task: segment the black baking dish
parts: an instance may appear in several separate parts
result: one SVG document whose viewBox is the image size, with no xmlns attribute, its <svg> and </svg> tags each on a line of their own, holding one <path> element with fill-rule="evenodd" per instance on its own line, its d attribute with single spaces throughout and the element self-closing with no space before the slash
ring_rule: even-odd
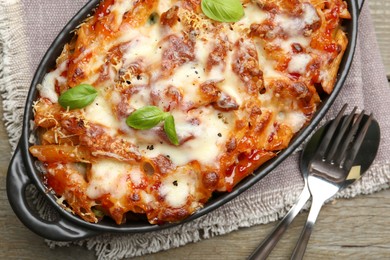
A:
<svg viewBox="0 0 390 260">
<path fill-rule="evenodd" d="M 210 212 L 236 197 L 260 180 L 278 165 L 298 147 L 314 129 L 330 107 L 341 89 L 351 65 L 356 43 L 359 8 L 362 4 L 362 0 L 348 0 L 348 7 L 353 19 L 344 22 L 349 42 L 340 67 L 337 81 L 333 92 L 325 98 L 311 122 L 295 136 L 288 148 L 280 152 L 278 156 L 264 164 L 251 175 L 242 181 L 230 192 L 216 195 L 202 208 L 182 222 L 162 225 L 152 225 L 145 221 L 139 221 L 117 225 L 113 221 L 104 220 L 96 224 L 89 223 L 63 209 L 56 201 L 56 197 L 48 191 L 41 179 L 41 174 L 35 165 L 35 159 L 29 153 L 30 120 L 33 118 L 32 103 L 37 98 L 37 84 L 41 82 L 46 73 L 55 66 L 55 60 L 60 54 L 65 43 L 69 42 L 72 36 L 72 32 L 91 12 L 101 0 L 91 0 L 73 17 L 60 33 L 48 50 L 39 65 L 32 81 L 26 104 L 21 138 L 9 166 L 7 178 L 7 193 L 9 201 L 18 218 L 31 230 L 41 236 L 51 240 L 66 241 L 81 239 L 108 232 L 113 233 L 139 233 L 159 230 L 193 220 L 205 214 Z M 44 220 L 29 206 L 25 193 L 26 187 L 33 183 L 39 191 L 43 193 L 51 205 L 60 213 L 60 217 L 53 221 Z"/>
</svg>

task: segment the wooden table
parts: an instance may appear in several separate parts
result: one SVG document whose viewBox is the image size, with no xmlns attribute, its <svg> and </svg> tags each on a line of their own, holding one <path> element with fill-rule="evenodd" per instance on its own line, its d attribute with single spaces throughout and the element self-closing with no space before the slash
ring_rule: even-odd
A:
<svg viewBox="0 0 390 260">
<path fill-rule="evenodd" d="M 305 259 L 388 259 L 390 255 L 390 189 L 370 195 L 362 196 L 349 200 L 338 200 L 331 205 L 327 205 L 323 208 L 308 246 Z M 31 232 L 17 219 L 8 203 L 5 187 L 7 169 L 11 155 L 4 124 L 0 123 L 0 130 L 0 259 L 95 259 L 94 252 L 78 246 L 49 249 L 43 239 Z M 271 231 L 275 223 L 260 225 L 249 228 L 244 228 L 226 235 L 213 238 L 179 248 L 138 258 L 141 259 L 245 259 L 265 236 Z M 369 4 L 375 21 L 377 35 L 386 69 L 388 75 L 390 75 L 390 0 L 370 0 Z M 307 216 L 307 212 L 299 215 L 288 232 L 272 253 L 270 259 L 286 259 L 290 256 L 303 224 Z"/>
<path fill-rule="evenodd" d="M 368 1 L 371 12 L 375 26 L 375 29 L 377 36 L 378 43 L 381 51 L 383 61 L 385 65 L 388 78 L 390 79 L 390 48 L 389 44 L 390 40 L 390 0 L 365 0 Z"/>
</svg>

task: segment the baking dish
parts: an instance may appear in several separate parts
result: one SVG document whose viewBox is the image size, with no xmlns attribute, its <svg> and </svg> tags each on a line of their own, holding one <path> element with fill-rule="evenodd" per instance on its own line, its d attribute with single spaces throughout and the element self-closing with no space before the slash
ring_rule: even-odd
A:
<svg viewBox="0 0 390 260">
<path fill-rule="evenodd" d="M 32 82 L 30 90 L 27 98 L 21 139 L 9 166 L 7 178 L 7 192 L 10 203 L 16 214 L 27 227 L 39 235 L 52 240 L 69 241 L 88 237 L 107 232 L 128 233 L 154 231 L 191 221 L 221 206 L 237 196 L 260 180 L 280 163 L 298 147 L 313 130 L 330 107 L 341 89 L 350 67 L 356 43 L 358 8 L 359 4 L 354 0 L 348 1 L 349 10 L 352 16 L 351 20 L 345 22 L 349 43 L 341 64 L 337 82 L 331 95 L 324 97 L 321 105 L 310 123 L 295 136 L 288 148 L 279 153 L 277 157 L 269 161 L 256 170 L 253 175 L 240 182 L 231 192 L 216 195 L 202 208 L 182 222 L 160 225 L 151 225 L 146 221 L 140 220 L 118 226 L 110 220 L 104 220 L 96 224 L 88 223 L 64 209 L 56 202 L 57 198 L 51 193 L 47 193 L 47 188 L 42 181 L 41 174 L 35 163 L 35 160 L 28 151 L 31 132 L 30 125 L 33 116 L 32 103 L 37 97 L 37 84 L 41 82 L 47 71 L 55 66 L 55 61 L 61 52 L 64 44 L 72 37 L 71 33 L 88 15 L 100 0 L 91 0 L 67 24 L 50 47 L 39 65 Z M 40 192 L 44 193 L 49 202 L 60 213 L 60 217 L 54 221 L 47 221 L 40 218 L 36 212 L 29 207 L 25 193 L 25 189 L 30 184 L 34 184 Z"/>
</svg>

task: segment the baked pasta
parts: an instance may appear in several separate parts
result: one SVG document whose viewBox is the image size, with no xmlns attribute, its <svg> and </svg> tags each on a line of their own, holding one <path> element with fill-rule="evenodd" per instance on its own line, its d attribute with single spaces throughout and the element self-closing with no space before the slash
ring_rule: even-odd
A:
<svg viewBox="0 0 390 260">
<path fill-rule="evenodd" d="M 320 96 L 331 93 L 335 82 L 339 65 L 347 44 L 347 38 L 341 27 L 342 20 L 350 18 L 346 3 L 340 0 L 245 0 L 238 4 L 243 7 L 243 15 L 234 22 L 217 21 L 207 16 L 203 4 L 213 4 L 211 0 L 170 0 L 104 0 L 98 5 L 93 14 L 75 30 L 73 39 L 65 46 L 52 71 L 48 72 L 38 87 L 39 93 L 34 105 L 34 123 L 36 140 L 29 150 L 43 165 L 45 182 L 48 188 L 57 195 L 59 203 L 86 221 L 96 223 L 107 215 L 118 224 L 125 223 L 131 214 L 144 214 L 152 225 L 180 221 L 202 207 L 215 192 L 229 192 L 239 182 L 266 161 L 276 156 L 280 150 L 285 149 L 294 135 L 310 121 L 320 102 Z"/>
</svg>

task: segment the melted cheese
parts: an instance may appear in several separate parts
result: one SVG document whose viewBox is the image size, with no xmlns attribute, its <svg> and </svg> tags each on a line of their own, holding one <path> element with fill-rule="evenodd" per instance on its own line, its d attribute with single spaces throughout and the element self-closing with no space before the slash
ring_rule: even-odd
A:
<svg viewBox="0 0 390 260">
<path fill-rule="evenodd" d="M 110 103 L 100 94 L 99 94 L 91 105 L 87 106 L 84 110 L 84 115 L 85 119 L 89 122 L 96 123 L 105 126 L 110 129 L 112 129 L 112 133 L 115 133 L 116 131 L 120 126 L 120 124 L 113 113 Z"/>
<path fill-rule="evenodd" d="M 275 22 L 287 33 L 291 36 L 298 35 L 299 35 L 301 30 L 303 30 L 306 25 L 310 25 L 320 20 L 320 19 L 315 9 L 312 5 L 306 3 L 304 4 L 303 5 L 303 9 L 302 16 L 296 17 L 297 16 L 292 16 L 288 14 L 277 14 L 275 17 Z"/>
<path fill-rule="evenodd" d="M 133 12 L 141 2 L 124 0 L 116 0 L 99 19 L 103 19 L 107 14 L 110 18 L 105 26 L 112 34 L 108 36 L 97 32 L 92 42 L 87 46 L 82 46 L 83 52 L 71 61 L 82 65 L 84 77 L 82 81 L 93 85 L 98 91 L 98 95 L 92 104 L 76 112 L 88 128 L 88 123 L 100 126 L 103 133 L 110 137 L 102 140 L 115 140 L 114 144 L 95 144 L 104 146 L 90 151 L 91 165 L 79 170 L 82 174 L 71 176 L 75 181 L 87 180 L 86 194 L 95 206 L 103 196 L 109 195 L 114 205 L 129 209 L 133 206 L 137 213 L 142 210 L 151 215 L 153 223 L 158 223 L 169 208 L 186 210 L 191 214 L 201 205 L 199 201 L 206 201 L 214 190 L 229 190 L 235 183 L 235 175 L 226 176 L 226 170 L 238 165 L 240 158 L 256 150 L 268 149 L 273 134 L 284 135 L 276 130 L 278 125 L 285 125 L 294 133 L 298 132 L 308 120 L 300 107 L 299 98 L 289 85 L 296 81 L 291 74 L 300 74 L 300 79 L 307 85 L 312 84 L 307 67 L 313 59 L 321 56 L 309 45 L 313 36 L 304 33 L 312 24 L 321 21 L 315 6 L 307 2 L 298 5 L 303 11 L 298 15 L 293 15 L 283 10 L 268 11 L 255 2 L 244 3 L 245 16 L 237 23 L 218 23 L 207 18 L 204 14 L 191 11 L 188 4 L 180 1 L 159 1 L 152 10 L 137 9 L 141 15 L 154 13 L 160 20 L 156 23 L 147 22 L 134 28 L 130 24 L 124 24 L 124 15 Z M 150 104 L 172 113 L 180 144 L 176 146 L 169 142 L 161 122 L 150 129 L 140 130 L 130 128 L 126 123 L 126 117 L 134 111 Z M 43 81 L 38 87 L 41 97 L 48 99 L 53 103 L 58 102 L 58 95 L 55 90 L 57 83 L 66 88 L 66 78 L 61 76 L 66 71 L 68 62 L 64 62 L 45 76 Z M 250 35 L 254 24 L 261 26 L 265 24 L 273 27 L 268 39 Z M 177 5 L 178 19 L 171 25 L 162 23 L 162 14 L 170 9 L 173 5 Z M 124 150 L 116 146 L 123 140 L 132 145 L 128 150 L 139 157 L 127 159 L 128 154 L 118 152 Z M 309 93 L 307 102 L 313 109 L 305 114 L 315 113 L 315 93 Z M 200 88 L 207 82 L 214 82 L 209 93 Z M 143 168 L 143 161 L 150 162 L 153 176 Z M 321 79 L 332 76 L 324 69 L 319 68 Z M 162 65 L 171 62 L 175 67 L 165 72 Z M 283 143 L 288 143 L 290 136 L 275 136 Z M 297 43 L 303 48 L 297 53 L 291 47 Z M 220 51 L 224 56 L 218 59 L 219 55 L 209 56 L 214 51 Z M 217 48 L 221 41 L 225 43 L 223 52 Z M 219 106 L 220 102 L 231 102 L 228 107 Z M 249 51 L 239 52 L 237 45 Z M 218 179 L 213 180 L 213 173 L 218 173 Z M 211 56 L 213 61 L 211 68 L 208 63 Z M 252 73 L 255 68 L 263 73 Z M 127 205 L 121 205 L 131 200 L 135 200 Z M 248 91 L 251 87 L 259 92 Z M 211 178 L 202 179 L 206 174 Z M 275 9 L 280 4 L 276 0 Z M 210 181 L 210 186 L 202 183 Z M 274 150 L 266 152 L 277 154 Z M 168 42 L 175 38 L 177 42 Z M 255 129 L 263 129 L 259 133 Z"/>
<path fill-rule="evenodd" d="M 189 192 L 190 183 L 186 182 L 188 181 L 183 180 L 177 181 L 176 179 L 176 185 L 170 182 L 166 181 L 162 184 L 160 189 L 160 193 L 164 198 L 168 205 L 174 208 L 178 208 L 182 206 L 186 203 Z"/>
<path fill-rule="evenodd" d="M 314 23 L 319 21 L 320 19 L 317 13 L 315 8 L 311 5 L 309 4 L 304 4 L 303 11 L 303 19 L 304 23 L 310 25 Z"/>
<path fill-rule="evenodd" d="M 149 64 L 153 64 L 159 62 L 161 59 L 161 48 L 159 48 L 160 44 L 161 36 L 160 28 L 156 25 L 144 27 L 142 31 L 130 31 L 129 33 L 125 34 L 125 38 L 121 39 L 121 41 L 129 41 L 129 43 L 124 50 L 123 58 L 125 68 L 130 64 L 138 60 L 141 60 Z"/>
<path fill-rule="evenodd" d="M 110 7 L 110 11 L 113 13 L 115 13 L 115 19 L 112 25 L 110 26 L 120 27 L 118 26 L 122 23 L 123 17 L 123 15 L 131 10 L 133 6 L 133 4 L 129 4 L 130 1 L 126 0 L 116 0 L 112 6 Z"/>
<path fill-rule="evenodd" d="M 132 172 L 131 165 L 112 160 L 97 160 L 92 166 L 91 170 L 91 174 L 88 188 L 86 192 L 91 199 L 95 199 L 100 197 L 106 194 L 110 194 L 115 198 L 120 198 L 128 193 L 130 187 L 127 183 L 127 176 Z M 131 176 L 133 176 L 137 173 L 132 173 Z M 136 180 L 137 182 L 137 177 L 134 177 Z"/>
<path fill-rule="evenodd" d="M 193 173 L 184 171 L 179 171 L 176 173 L 171 175 L 163 181 L 159 189 L 159 192 L 162 197 L 164 197 L 166 203 L 171 207 L 175 208 L 179 208 L 185 205 L 187 201 L 189 196 L 194 195 L 195 191 L 195 187 L 194 185 L 197 181 Z"/>
<path fill-rule="evenodd" d="M 297 43 L 301 45 L 304 48 L 308 47 L 310 42 L 309 38 L 302 36 L 293 36 L 295 37 L 290 37 L 284 40 L 278 42 L 281 47 L 286 53 L 291 52 L 292 48 L 292 44 L 296 44 Z"/>
<path fill-rule="evenodd" d="M 67 63 L 69 62 L 62 62 L 57 68 L 57 69 L 50 72 L 46 74 L 42 82 L 42 84 L 38 84 L 37 88 L 39 91 L 41 96 L 48 99 L 53 103 L 57 103 L 58 101 L 58 95 L 56 91 L 55 90 L 56 83 L 62 85 L 66 83 L 66 78 L 60 75 L 67 69 Z"/>
<path fill-rule="evenodd" d="M 288 72 L 293 73 L 305 74 L 307 66 L 312 59 L 310 55 L 308 54 L 296 54 L 295 56 L 294 54 L 288 64 L 288 69 L 287 67 Z"/>
<path fill-rule="evenodd" d="M 278 113 L 276 120 L 279 122 L 289 126 L 293 132 L 294 133 L 298 132 L 303 126 L 306 123 L 307 119 L 303 112 L 297 111 L 284 111 L 286 112 L 282 112 Z"/>
<path fill-rule="evenodd" d="M 170 160 L 176 165 L 185 165 L 192 161 L 198 161 L 205 165 L 211 165 L 216 166 L 218 157 L 221 156 L 220 150 L 223 148 L 223 145 L 229 135 L 231 125 L 230 125 L 219 118 L 220 117 L 219 112 L 209 108 L 204 108 L 199 111 L 191 111 L 187 114 L 176 111 L 173 113 L 176 123 L 176 129 L 179 135 L 184 136 L 193 136 L 190 140 L 177 147 L 169 143 L 156 143 L 153 150 L 146 149 L 142 151 L 146 157 L 155 157 L 161 154 L 169 156 Z M 201 123 L 198 125 L 194 125 L 189 122 L 191 118 L 198 118 Z"/>
<path fill-rule="evenodd" d="M 250 26 L 254 23 L 260 24 L 261 23 L 270 16 L 269 15 L 269 14 L 258 7 L 257 4 L 253 3 L 248 3 L 245 7 L 245 16 L 240 20 L 233 25 L 236 26 L 244 28 L 250 28 Z"/>
</svg>

